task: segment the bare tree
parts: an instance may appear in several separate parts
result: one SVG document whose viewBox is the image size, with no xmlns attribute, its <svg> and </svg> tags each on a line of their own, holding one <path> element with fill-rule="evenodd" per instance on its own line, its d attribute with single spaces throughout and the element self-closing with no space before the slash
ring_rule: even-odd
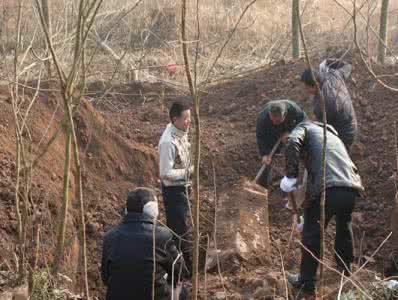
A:
<svg viewBox="0 0 398 300">
<path fill-rule="evenodd" d="M 395 187 L 395 194 L 394 209 L 391 216 L 391 220 L 392 240 L 393 250 L 391 254 L 392 255 L 391 259 L 393 260 L 394 264 L 396 264 L 396 261 L 398 258 L 398 169 L 397 169 L 397 173 L 395 173 L 394 183 Z M 398 134 L 397 121 L 395 121 L 394 124 L 394 130 L 395 136 L 394 134 L 395 146 L 395 152 L 396 164 L 398 168 Z M 395 267 L 396 270 L 398 268 L 397 264 Z"/>
<path fill-rule="evenodd" d="M 299 21 L 300 12 L 299 5 L 299 0 L 292 0 L 292 30 L 292 55 L 294 59 L 295 59 L 299 58 L 300 54 L 300 42 Z"/>
<path fill-rule="evenodd" d="M 25 217 L 22 217 L 20 197 L 20 178 L 21 160 L 25 157 L 22 137 L 24 137 L 19 127 L 19 118 L 18 114 L 19 108 L 18 97 L 19 91 L 17 83 L 11 91 L 15 125 L 16 141 L 16 177 L 15 200 L 18 227 L 17 228 L 19 244 L 19 280 L 23 281 L 26 273 L 25 270 L 25 240 L 26 224 L 22 221 L 26 220 L 26 214 L 23 214 Z M 23 1 L 19 0 L 16 41 L 14 51 L 14 82 L 18 83 L 18 60 L 20 48 L 20 37 L 22 13 L 22 5 Z M 28 207 L 26 201 L 24 201 L 24 208 Z M 25 208 L 23 212 L 26 212 Z"/>
<path fill-rule="evenodd" d="M 66 113 L 66 117 L 72 140 L 76 177 L 77 189 L 76 193 L 78 198 L 80 217 L 80 236 L 82 259 L 82 273 L 85 298 L 89 300 L 89 292 L 87 274 L 86 234 L 85 227 L 85 218 L 84 203 L 82 187 L 82 177 L 78 143 L 76 133 L 75 122 L 73 117 L 84 94 L 86 86 L 86 64 L 85 60 L 86 42 L 103 0 L 93 0 L 89 1 L 79 0 L 74 35 L 74 41 L 72 46 L 73 56 L 73 60 L 70 67 L 67 71 L 61 65 L 55 50 L 45 18 L 42 5 L 39 0 L 35 0 L 35 2 L 39 15 L 41 25 L 46 38 L 53 62 L 58 75 L 59 83 Z M 61 256 L 62 252 L 55 255 Z"/>
<path fill-rule="evenodd" d="M 63 188 L 63 192 L 62 205 L 60 213 L 58 219 L 58 231 L 57 242 L 54 254 L 54 262 L 52 268 L 52 274 L 57 275 L 60 263 L 63 256 L 64 251 L 65 239 L 65 234 L 67 222 L 67 213 L 69 206 L 69 189 L 70 173 L 71 151 L 71 130 L 68 128 L 66 128 L 65 133 L 66 138 L 65 145 L 65 156 L 64 167 Z"/>
<path fill-rule="evenodd" d="M 196 81 L 193 80 L 190 67 L 188 52 L 186 30 L 186 10 L 187 12 L 186 0 L 182 0 L 181 30 L 182 40 L 182 48 L 186 74 L 190 93 L 193 103 L 193 113 L 195 129 L 195 138 L 194 143 L 195 147 L 194 156 L 194 167 L 193 182 L 194 204 L 193 212 L 194 228 L 194 246 L 193 250 L 192 283 L 193 284 L 192 291 L 192 299 L 197 299 L 198 295 L 198 288 L 199 284 L 198 275 L 199 243 L 200 233 L 199 229 L 200 197 L 199 191 L 200 187 L 199 174 L 200 152 L 200 128 L 199 105 L 199 95 L 196 88 Z"/>
<path fill-rule="evenodd" d="M 43 13 L 44 21 L 48 29 L 48 31 L 51 38 L 52 35 L 52 29 L 50 15 L 50 8 L 48 4 L 48 0 L 41 0 Z M 50 60 L 46 59 L 45 64 L 46 62 L 47 74 L 47 78 L 50 79 L 51 79 L 51 64 Z M 46 56 L 48 55 L 48 51 L 46 51 Z M 48 44 L 47 47 L 48 49 Z"/>
<path fill-rule="evenodd" d="M 26 83 L 29 77 L 32 64 L 26 66 L 26 62 L 28 55 L 30 49 L 35 40 L 35 36 L 33 36 L 28 46 L 23 47 L 22 38 L 24 34 L 22 26 L 22 21 L 24 17 L 23 0 L 19 0 L 17 5 L 18 11 L 13 61 L 12 79 L 10 81 L 9 90 L 11 98 L 11 104 L 14 120 L 16 143 L 16 170 L 15 193 L 15 208 L 17 219 L 17 229 L 18 237 L 17 248 L 18 266 L 17 275 L 18 273 L 17 283 L 21 284 L 25 282 L 28 274 L 29 284 L 30 288 L 37 263 L 38 255 L 38 251 L 27 252 L 32 246 L 37 249 L 36 245 L 37 237 L 40 225 L 37 220 L 39 220 L 37 211 L 32 194 L 32 184 L 33 172 L 36 166 L 33 161 L 38 161 L 38 157 L 34 155 L 33 141 L 29 124 L 29 120 L 32 111 L 37 101 L 41 84 L 43 65 L 39 65 L 37 77 L 37 82 L 36 87 L 29 87 L 34 93 L 26 92 Z M 29 236 L 31 233 L 30 228 L 34 228 L 34 237 Z"/>
<path fill-rule="evenodd" d="M 325 213 L 326 191 L 326 157 L 327 135 L 327 126 L 326 105 L 325 99 L 322 91 L 315 77 L 311 61 L 308 52 L 306 44 L 306 40 L 304 34 L 302 26 L 301 18 L 299 16 L 299 27 L 301 39 L 303 44 L 303 48 L 308 68 L 309 68 L 312 78 L 316 84 L 317 91 L 320 96 L 322 110 L 323 134 L 322 162 L 322 169 L 320 193 L 320 261 L 323 262 L 324 257 L 325 245 Z M 323 263 L 321 263 L 320 268 L 321 297 L 323 297 Z"/>
<path fill-rule="evenodd" d="M 380 21 L 379 34 L 380 38 L 378 46 L 378 55 L 377 59 L 379 63 L 384 64 L 386 53 L 387 38 L 388 28 L 388 14 L 389 0 L 382 0 L 382 3 L 380 17 Z"/>
<path fill-rule="evenodd" d="M 200 179 L 199 172 L 201 148 L 201 136 L 200 117 L 199 113 L 200 107 L 200 93 L 209 84 L 212 72 L 226 47 L 232 38 L 236 30 L 244 16 L 251 6 L 255 4 L 256 0 L 252 0 L 243 10 L 235 25 L 215 56 L 214 60 L 209 66 L 207 73 L 201 83 L 198 83 L 197 68 L 199 59 L 198 55 L 200 39 L 199 8 L 199 0 L 196 1 L 196 44 L 195 55 L 193 68 L 194 76 L 192 76 L 189 57 L 188 46 L 186 22 L 187 6 L 186 0 L 182 0 L 181 11 L 181 25 L 182 47 L 182 52 L 190 96 L 193 104 L 193 113 L 195 130 L 194 141 L 194 166 L 193 183 L 194 203 L 193 212 L 194 234 L 193 264 L 192 267 L 192 299 L 198 299 L 199 279 L 198 274 L 199 270 L 198 265 L 199 255 L 200 233 Z"/>
</svg>

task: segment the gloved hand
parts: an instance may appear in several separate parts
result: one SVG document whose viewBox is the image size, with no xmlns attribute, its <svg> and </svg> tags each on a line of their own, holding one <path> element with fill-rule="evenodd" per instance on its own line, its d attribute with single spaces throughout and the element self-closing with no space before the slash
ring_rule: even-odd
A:
<svg viewBox="0 0 398 300">
<path fill-rule="evenodd" d="M 280 184 L 280 187 L 282 191 L 288 193 L 296 190 L 297 189 L 295 185 L 296 185 L 297 181 L 297 178 L 289 178 L 285 176 L 284 176 Z"/>
</svg>

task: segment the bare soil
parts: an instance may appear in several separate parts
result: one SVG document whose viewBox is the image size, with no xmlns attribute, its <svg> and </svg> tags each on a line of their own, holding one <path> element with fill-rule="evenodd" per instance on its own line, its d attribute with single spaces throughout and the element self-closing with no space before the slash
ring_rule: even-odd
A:
<svg viewBox="0 0 398 300">
<path fill-rule="evenodd" d="M 179 93 L 176 89 L 161 83 L 133 83 L 129 85 L 113 87 L 110 95 L 103 96 L 106 87 L 94 84 L 89 88 L 92 93 L 82 104 L 76 119 L 83 166 L 84 193 L 86 205 L 89 257 L 89 277 L 93 295 L 104 295 L 99 275 L 102 234 L 120 221 L 122 208 L 128 191 L 137 186 L 151 186 L 159 189 L 156 147 L 161 134 L 168 121 L 167 108 L 176 99 L 189 102 L 189 98 Z M 202 195 L 201 211 L 203 235 L 212 233 L 214 222 L 214 184 L 218 195 L 237 189 L 243 178 L 253 179 L 260 166 L 255 137 L 256 114 L 271 99 L 291 99 L 298 102 L 311 116 L 311 103 L 302 96 L 299 76 L 306 65 L 303 60 L 292 62 L 282 62 L 244 77 L 212 86 L 201 99 L 202 153 L 201 169 Z M 358 202 L 355 217 L 355 230 L 361 242 L 362 256 L 371 256 L 390 231 L 390 220 L 394 205 L 396 170 L 394 139 L 394 123 L 398 118 L 397 95 L 377 85 L 354 55 L 351 59 L 354 67 L 352 79 L 348 82 L 358 117 L 360 132 L 358 141 L 353 150 L 353 158 L 359 167 L 366 189 L 366 197 Z M 16 220 L 14 206 L 15 156 L 15 137 L 8 89 L 4 87 L 0 91 L 0 214 L 0 261 L 7 260 L 13 252 L 16 235 Z M 270 272 L 281 272 L 281 262 L 277 245 L 282 248 L 286 246 L 290 235 L 291 221 L 290 213 L 284 207 L 283 195 L 275 188 L 269 194 L 271 237 L 273 242 L 272 257 L 268 265 L 260 265 L 247 261 L 238 261 L 238 268 L 224 273 L 224 283 L 228 293 L 247 300 L 260 285 L 250 280 L 267 277 Z M 53 256 L 49 250 L 54 244 L 56 218 L 61 201 L 64 148 L 64 138 L 61 134 L 35 172 L 33 187 L 33 197 L 45 216 L 46 224 L 42 239 L 43 253 L 40 262 L 43 267 Z M 49 121 L 54 114 L 54 119 L 43 142 L 47 140 L 62 117 L 62 102 L 55 93 L 43 92 L 30 120 L 33 141 L 37 144 L 47 129 Z M 375 256 L 375 263 L 368 264 L 371 269 L 383 272 L 395 247 L 389 241 Z M 285 257 L 284 266 L 290 270 L 297 269 L 301 251 L 295 243 Z M 71 217 L 68 237 L 71 241 L 76 237 L 77 209 L 74 199 L 72 176 L 71 185 Z M 78 248 L 69 243 L 63 268 L 67 275 L 76 272 L 69 262 L 76 260 Z M 207 274 L 207 289 L 211 295 L 223 290 L 217 274 Z M 328 229 L 327 246 L 327 258 L 333 260 L 333 225 Z M 381 74 L 398 72 L 398 67 L 376 67 L 377 72 Z M 396 77 L 386 77 L 387 82 L 398 86 Z M 283 158 L 277 158 L 277 169 L 283 170 Z M 330 280 L 332 289 L 336 281 L 332 274 Z M 281 274 L 272 274 L 280 280 Z"/>
</svg>

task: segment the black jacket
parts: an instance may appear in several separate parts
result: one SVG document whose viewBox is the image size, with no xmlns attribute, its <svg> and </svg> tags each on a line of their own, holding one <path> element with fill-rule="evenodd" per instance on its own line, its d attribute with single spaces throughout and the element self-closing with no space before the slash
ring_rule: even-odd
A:
<svg viewBox="0 0 398 300">
<path fill-rule="evenodd" d="M 153 238 L 154 225 L 152 220 L 143 214 L 129 213 L 125 217 L 122 223 L 107 233 L 104 238 L 102 261 L 102 279 L 107 288 L 107 300 L 152 300 L 153 256 Z M 155 252 L 156 263 L 155 272 L 155 299 L 165 300 L 169 300 L 171 296 L 171 291 L 168 282 L 171 284 L 173 263 L 176 259 L 174 267 L 174 284 L 181 274 L 184 278 L 187 274 L 183 258 L 177 259 L 179 254 L 173 241 L 171 232 L 163 226 L 156 226 L 155 231 L 155 239 L 156 243 Z M 167 280 L 165 279 L 167 273 Z"/>
<path fill-rule="evenodd" d="M 320 88 L 325 100 L 327 123 L 333 126 L 337 131 L 343 142 L 347 147 L 349 149 L 356 137 L 358 128 L 356 116 L 351 98 L 347 88 L 345 82 L 350 76 L 352 68 L 350 64 L 341 63 L 340 63 L 334 67 L 325 67 L 320 69 L 319 75 L 321 84 Z M 323 111 L 321 103 L 321 97 L 319 93 L 313 98 L 314 113 L 318 121 L 323 122 Z"/>
<path fill-rule="evenodd" d="M 322 169 L 323 131 L 323 123 L 305 121 L 300 124 L 293 130 L 289 136 L 286 148 L 286 159 L 287 177 L 294 178 L 298 177 L 300 157 L 304 159 L 304 163 L 308 173 L 306 201 L 306 208 L 314 201 L 319 199 L 321 187 Z M 346 187 L 360 191 L 364 190 L 358 173 L 358 169 L 351 160 L 346 148 L 333 127 L 328 124 L 327 129 L 326 162 L 326 188 L 337 187 Z"/>
<path fill-rule="evenodd" d="M 271 101 L 266 104 L 263 109 L 258 115 L 257 120 L 256 132 L 257 142 L 259 148 L 260 156 L 269 155 L 274 145 L 277 141 L 281 134 L 285 132 L 289 132 L 298 124 L 307 118 L 306 114 L 295 102 L 288 100 L 277 100 L 275 101 Z M 270 108 L 272 103 L 277 101 L 286 103 L 287 107 L 287 113 L 284 122 L 278 125 L 274 125 L 269 117 Z"/>
</svg>

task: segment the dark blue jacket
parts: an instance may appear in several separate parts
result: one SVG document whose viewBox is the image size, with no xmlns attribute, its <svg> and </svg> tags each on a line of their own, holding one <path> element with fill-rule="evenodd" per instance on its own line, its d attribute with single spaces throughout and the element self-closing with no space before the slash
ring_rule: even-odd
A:
<svg viewBox="0 0 398 300">
<path fill-rule="evenodd" d="M 320 88 L 325 101 L 326 111 L 327 123 L 333 126 L 337 131 L 341 139 L 348 149 L 350 148 L 354 141 L 357 134 L 358 128 L 357 120 L 352 101 L 345 82 L 350 77 L 352 66 L 342 62 L 334 67 L 327 67 L 320 71 L 320 78 L 321 84 Z M 314 113 L 318 121 L 323 122 L 323 111 L 321 103 L 321 97 L 319 93 L 313 98 Z"/>
<path fill-rule="evenodd" d="M 171 292 L 170 285 L 172 276 L 173 262 L 176 261 L 174 268 L 174 282 L 176 282 L 179 275 L 186 276 L 186 269 L 183 258 L 176 260 L 179 254 L 173 241 L 171 232 L 163 226 L 154 226 L 152 219 L 142 214 L 130 213 L 125 216 L 122 223 L 105 234 L 103 247 L 101 276 L 104 283 L 107 287 L 107 300 L 152 300 L 153 266 L 153 234 L 155 234 L 155 239 L 156 243 L 155 250 L 155 299 L 164 300 L 169 300 L 171 296 Z"/>
</svg>

